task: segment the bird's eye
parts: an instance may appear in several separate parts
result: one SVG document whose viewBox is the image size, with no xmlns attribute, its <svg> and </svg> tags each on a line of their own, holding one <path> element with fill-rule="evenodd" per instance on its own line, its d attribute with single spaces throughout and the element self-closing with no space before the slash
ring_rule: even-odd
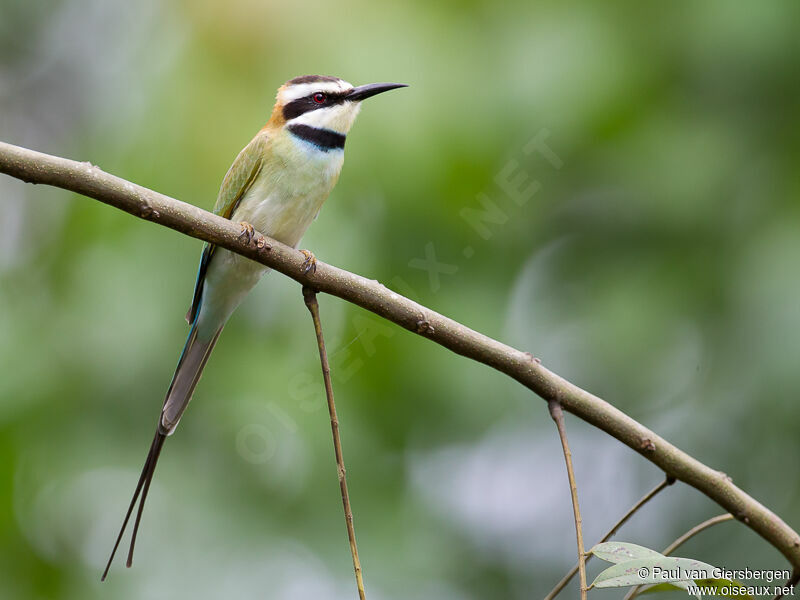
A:
<svg viewBox="0 0 800 600">
<path fill-rule="evenodd" d="M 326 95 L 322 93 L 315 93 L 312 98 L 314 102 L 318 104 L 322 104 L 324 103 L 326 99 Z"/>
</svg>

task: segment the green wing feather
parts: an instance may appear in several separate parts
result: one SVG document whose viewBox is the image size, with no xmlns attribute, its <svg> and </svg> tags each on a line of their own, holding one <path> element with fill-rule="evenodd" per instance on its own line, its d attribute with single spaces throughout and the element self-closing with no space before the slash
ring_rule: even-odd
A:
<svg viewBox="0 0 800 600">
<path fill-rule="evenodd" d="M 213 211 L 214 213 L 229 219 L 242 197 L 246 192 L 261 169 L 264 152 L 268 139 L 266 132 L 261 132 L 241 151 L 230 167 L 223 180 Z"/>
<path fill-rule="evenodd" d="M 241 151 L 230 167 L 223 180 L 213 212 L 218 215 L 230 219 L 242 199 L 261 170 L 265 148 L 269 139 L 266 133 L 262 131 Z M 194 323 L 199 311 L 203 286 L 208 267 L 214 254 L 215 246 L 207 242 L 204 247 L 197 276 L 191 307 L 187 313 L 186 318 L 190 324 Z"/>
</svg>

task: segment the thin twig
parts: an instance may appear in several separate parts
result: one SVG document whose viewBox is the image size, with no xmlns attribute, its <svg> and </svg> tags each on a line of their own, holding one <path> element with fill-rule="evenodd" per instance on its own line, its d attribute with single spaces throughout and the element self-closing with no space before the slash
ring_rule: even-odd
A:
<svg viewBox="0 0 800 600">
<path fill-rule="evenodd" d="M 675 482 L 674 478 L 666 477 L 662 482 L 657 485 L 632 506 L 614 525 L 597 543 L 602 543 L 607 541 L 639 510 L 648 502 L 666 487 Z M 579 563 L 576 563 L 570 570 L 558 583 L 543 600 L 553 600 L 572 579 L 579 569 Z M 587 554 L 585 560 L 587 563 L 594 556 L 591 554 Z"/>
<path fill-rule="evenodd" d="M 460 355 L 482 363 L 514 379 L 547 401 L 557 399 L 563 408 L 620 441 L 676 479 L 684 482 L 703 493 L 756 532 L 784 555 L 796 569 L 800 569 L 800 536 L 778 516 L 734 484 L 725 474 L 702 463 L 604 400 L 582 389 L 547 369 L 530 354 L 497 341 L 403 296 L 378 282 L 318 261 L 316 271 L 304 272 L 301 268 L 306 258 L 300 251 L 258 233 L 250 241 L 241 236 L 241 228 L 230 220 L 104 172 L 98 167 L 0 142 L 0 171 L 27 182 L 56 186 L 97 200 L 141 218 L 211 243 L 256 261 L 320 292 L 334 295 L 363 308 Z"/>
<path fill-rule="evenodd" d="M 330 418 L 339 481 L 348 536 L 352 557 L 356 581 L 360 600 L 365 600 L 365 595 L 361 565 L 358 553 L 353 523 L 353 518 L 346 481 L 346 475 L 338 423 L 330 374 L 330 368 L 324 341 L 319 313 L 319 309 L 315 290 L 303 285 L 303 295 L 305 303 L 312 316 L 317 340 Z"/>
<path fill-rule="evenodd" d="M 709 519 L 692 528 L 674 541 L 662 552 L 663 555 L 668 556 L 687 541 L 701 532 L 717 524 L 735 519 L 731 513 L 725 513 Z"/>
<path fill-rule="evenodd" d="M 547 403 L 550 414 L 557 427 L 564 455 L 570 488 L 576 532 L 580 586 L 580 600 L 586 600 L 587 594 L 587 585 L 585 563 L 586 559 L 583 540 L 581 515 L 579 507 L 577 489 L 572 462 L 572 458 L 565 430 L 563 412 L 559 403 L 553 399 Z"/>
<path fill-rule="evenodd" d="M 665 548 L 662 552 L 663 556 L 668 556 L 678 548 L 690 539 L 705 530 L 717 524 L 735 519 L 731 513 L 725 513 L 709 519 L 692 528 L 678 538 Z M 623 600 L 631 600 L 638 596 L 643 586 L 643 584 L 631 589 L 626 595 Z"/>
</svg>

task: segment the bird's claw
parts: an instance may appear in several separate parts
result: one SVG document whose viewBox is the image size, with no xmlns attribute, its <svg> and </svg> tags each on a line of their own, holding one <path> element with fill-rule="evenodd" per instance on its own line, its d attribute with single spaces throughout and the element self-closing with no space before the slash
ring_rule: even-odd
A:
<svg viewBox="0 0 800 600">
<path fill-rule="evenodd" d="M 301 269 L 304 274 L 312 273 L 312 274 L 316 272 L 317 263 L 317 259 L 311 251 L 305 250 L 300 250 L 301 253 L 306 257 L 305 261 L 301 264 Z"/>
<path fill-rule="evenodd" d="M 250 223 L 242 221 L 240 224 L 241 229 L 240 238 L 245 238 L 248 245 L 251 243 L 255 235 L 255 229 Z"/>
</svg>

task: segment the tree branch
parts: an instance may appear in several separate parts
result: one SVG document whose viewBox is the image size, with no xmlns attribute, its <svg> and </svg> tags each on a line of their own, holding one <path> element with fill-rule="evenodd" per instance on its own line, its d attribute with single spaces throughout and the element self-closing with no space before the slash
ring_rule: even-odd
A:
<svg viewBox="0 0 800 600">
<path fill-rule="evenodd" d="M 555 400 L 566 410 L 617 439 L 656 465 L 668 475 L 697 489 L 756 532 L 783 554 L 796 569 L 800 569 L 800 536 L 776 515 L 740 489 L 723 473 L 707 466 L 674 446 L 610 404 L 565 380 L 543 366 L 528 353 L 513 348 L 466 327 L 386 288 L 380 283 L 318 261 L 315 273 L 304 273 L 301 267 L 306 257 L 297 250 L 258 234 L 250 243 L 240 237 L 240 228 L 237 224 L 192 205 L 174 199 L 106 173 L 93 165 L 56 157 L 0 142 L 0 171 L 27 182 L 52 185 L 90 197 L 144 219 L 215 244 L 250 258 L 284 274 L 303 284 L 353 303 L 459 354 L 482 363 L 513 378 L 547 401 Z"/>
</svg>

